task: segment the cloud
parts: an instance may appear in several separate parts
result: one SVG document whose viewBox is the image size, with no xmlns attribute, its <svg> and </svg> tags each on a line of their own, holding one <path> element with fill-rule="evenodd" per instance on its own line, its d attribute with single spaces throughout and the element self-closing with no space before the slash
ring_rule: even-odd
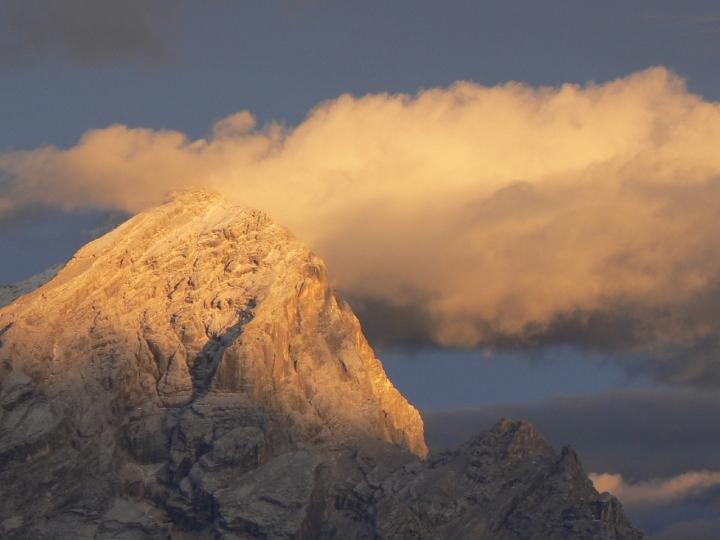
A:
<svg viewBox="0 0 720 540">
<path fill-rule="evenodd" d="M 700 33 L 714 33 L 720 30 L 720 15 L 691 16 L 681 15 L 647 15 L 642 17 L 663 26 L 673 26 L 694 27 L 698 28 Z"/>
<path fill-rule="evenodd" d="M 130 216 L 122 212 L 83 208 L 68 212 L 63 212 L 55 208 L 43 205 L 28 205 L 9 212 L 0 212 L 0 246 L 2 262 L 0 266 L 0 285 L 10 284 L 25 280 L 55 264 L 68 262 L 68 255 L 99 236 L 109 231 Z"/>
<path fill-rule="evenodd" d="M 717 540 L 717 531 L 720 530 L 720 519 L 701 519 L 699 520 L 684 521 L 672 525 L 662 532 L 653 535 L 653 540 Z"/>
<path fill-rule="evenodd" d="M 685 499 L 695 497 L 707 491 L 720 485 L 720 472 L 702 471 L 698 472 L 689 472 L 670 478 L 659 478 L 637 483 L 628 483 L 622 475 L 605 473 L 601 474 L 593 473 L 588 474 L 598 492 L 609 492 L 621 500 L 623 504 L 629 507 L 637 506 L 641 507 L 656 506 L 662 506 L 679 503 Z"/>
<path fill-rule="evenodd" d="M 397 320 L 398 341 L 417 340 L 458 347 L 511 347 L 563 343 L 621 351 L 631 357 L 652 357 L 651 369 L 663 380 L 704 385 L 720 385 L 720 221 L 720 106 L 687 92 L 682 80 L 661 67 L 607 83 L 533 89 L 516 82 L 490 88 L 466 82 L 409 95 L 344 96 L 318 105 L 296 129 L 274 124 L 258 128 L 247 110 L 220 121 L 207 139 L 190 141 L 181 133 L 116 125 L 87 132 L 74 148 L 48 148 L 0 154 L 3 177 L 14 179 L 0 194 L 0 208 L 39 202 L 70 208 L 89 205 L 135 212 L 158 203 L 174 188 L 201 187 L 224 191 L 232 201 L 262 209 L 286 225 L 326 260 L 337 287 L 369 308 L 362 319 Z M 380 328 L 376 341 L 390 343 L 394 337 Z"/>
<path fill-rule="evenodd" d="M 14 206 L 9 204 L 4 209 L 0 204 L 0 233 L 4 232 L 17 226 L 22 223 L 46 219 L 58 211 L 50 205 L 39 203 L 31 203 L 26 205 Z"/>
<path fill-rule="evenodd" d="M 31 60 L 58 53 L 86 65 L 94 66 L 103 65 L 122 58 L 140 58 L 150 66 L 169 60 L 168 40 L 164 29 L 177 9 L 178 3 L 165 0 L 44 0 L 0 0 L 0 19 L 3 23 L 3 37 L 0 41 L 0 63 L 17 68 Z"/>
<path fill-rule="evenodd" d="M 575 449 L 586 471 L 610 471 L 632 487 L 662 485 L 672 478 L 692 479 L 685 474 L 693 470 L 720 471 L 720 395 L 715 391 L 702 391 L 691 389 L 656 389 L 617 390 L 596 394 L 555 397 L 539 403 L 525 404 L 498 404 L 455 410 L 420 410 L 425 424 L 426 441 L 431 448 L 455 447 L 495 424 L 502 417 L 530 421 L 556 450 L 568 442 Z M 685 496 L 663 505 L 657 496 L 652 505 L 618 495 L 633 522 L 654 539 L 715 539 L 717 530 L 709 527 L 720 517 L 717 505 L 720 489 L 715 485 L 698 491 L 688 490 Z M 687 485 L 677 482 L 669 486 Z"/>
<path fill-rule="evenodd" d="M 468 440 L 484 429 L 488 429 L 502 417 L 530 421 L 556 449 L 569 442 L 577 452 L 586 470 L 612 471 L 636 482 L 648 481 L 656 478 L 681 475 L 689 470 L 703 469 L 720 471 L 720 454 L 716 451 L 720 444 L 720 396 L 716 391 L 688 389 L 634 389 L 611 391 L 595 394 L 554 397 L 539 403 L 527 404 L 499 404 L 452 410 L 422 410 L 427 442 L 430 447 L 443 448 L 456 446 Z"/>
</svg>

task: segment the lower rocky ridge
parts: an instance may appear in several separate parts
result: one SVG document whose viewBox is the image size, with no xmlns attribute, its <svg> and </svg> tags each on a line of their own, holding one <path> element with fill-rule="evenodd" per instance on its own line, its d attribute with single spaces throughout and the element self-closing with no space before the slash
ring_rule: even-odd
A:
<svg viewBox="0 0 720 540">
<path fill-rule="evenodd" d="M 4 437 L 0 453 L 0 484 L 3 490 L 2 537 L 10 539 L 363 539 L 393 538 L 434 539 L 600 539 L 639 540 L 647 538 L 628 522 L 617 499 L 594 489 L 569 445 L 558 456 L 529 423 L 504 420 L 456 450 L 430 454 L 424 461 L 403 447 L 369 437 L 316 444 L 296 439 L 272 410 L 239 396 L 207 395 L 186 406 L 166 409 L 166 415 L 137 423 L 128 417 L 110 459 L 84 459 L 93 455 L 93 442 L 70 428 L 25 378 L 17 377 L 14 386 L 2 393 L 5 418 L 23 414 L 22 428 Z"/>
</svg>

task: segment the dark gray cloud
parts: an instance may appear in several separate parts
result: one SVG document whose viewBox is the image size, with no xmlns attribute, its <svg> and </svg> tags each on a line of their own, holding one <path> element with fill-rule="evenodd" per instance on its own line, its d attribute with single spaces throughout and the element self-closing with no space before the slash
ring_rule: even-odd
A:
<svg viewBox="0 0 720 540">
<path fill-rule="evenodd" d="M 699 519 L 684 521 L 673 524 L 663 531 L 653 536 L 653 540 L 717 540 L 720 529 L 720 519 Z"/>
<path fill-rule="evenodd" d="M 651 390 L 621 390 L 592 395 L 560 396 L 538 404 L 499 404 L 470 409 L 437 411 L 422 410 L 428 445 L 432 448 L 455 446 L 491 426 L 502 417 L 529 420 L 547 440 L 557 448 L 569 442 L 578 453 L 586 472 L 621 474 L 629 484 L 642 484 L 652 480 L 676 477 L 691 471 L 720 471 L 720 393 L 711 391 L 655 389 Z M 720 518 L 720 490 L 713 488 L 691 496 L 678 503 L 648 507 L 629 505 L 626 509 L 631 519 L 655 540 L 716 540 Z"/>
<path fill-rule="evenodd" d="M 40 203 L 32 203 L 26 205 L 0 210 L 0 233 L 7 231 L 24 223 L 47 219 L 58 212 L 58 210 L 48 205 Z"/>
<path fill-rule="evenodd" d="M 342 293 L 361 322 L 363 333 L 376 351 L 398 346 L 413 349 L 433 344 L 432 333 L 432 317 L 424 308 L 421 303 L 397 305 L 380 298 L 353 295 L 352 291 Z"/>
<path fill-rule="evenodd" d="M 720 522 L 720 509 L 718 505 L 718 490 L 716 489 L 707 493 L 702 497 L 691 498 L 681 503 L 664 506 L 647 508 L 639 508 L 623 504 L 624 508 L 633 523 L 637 526 L 653 540 L 717 540 L 717 526 Z"/>
<path fill-rule="evenodd" d="M 168 60 L 171 55 L 168 47 L 169 35 L 167 26 L 181 3 L 168 0 L 0 0 L 0 21 L 2 25 L 2 38 L 0 42 L 0 61 L 6 66 L 21 67 L 34 60 L 53 54 L 58 54 L 89 66 L 102 66 L 119 59 L 141 59 L 149 66 L 154 66 Z"/>
<path fill-rule="evenodd" d="M 67 212 L 42 204 L 31 204 L 0 211 L 0 250 L 4 254 L 0 266 L 0 285 L 11 284 L 28 278 L 58 263 L 63 263 L 70 259 L 77 250 L 90 241 L 112 229 L 131 215 L 125 212 L 83 209 Z"/>
<path fill-rule="evenodd" d="M 81 233 L 90 241 L 100 237 L 113 230 L 133 216 L 129 213 L 124 211 L 107 211 L 105 212 L 100 212 L 97 218 L 97 221 L 93 223 L 87 228 L 82 230 Z"/>
<path fill-rule="evenodd" d="M 422 410 L 428 444 L 432 447 L 453 446 L 465 441 L 503 417 L 530 421 L 551 444 L 558 448 L 565 443 L 571 444 L 578 453 L 587 471 L 618 473 L 631 482 L 661 477 L 675 476 L 693 470 L 720 470 L 720 392 L 686 389 L 635 389 L 614 391 L 591 395 L 559 396 L 539 404 L 495 404 L 477 408 L 440 411 Z"/>
<path fill-rule="evenodd" d="M 720 387 L 720 331 L 717 326 L 720 316 L 720 284 L 708 283 L 703 289 L 684 302 L 657 306 L 616 302 L 600 309 L 588 310 L 578 309 L 553 315 L 549 320 L 529 323 L 517 332 L 502 332 L 494 328 L 492 322 L 480 317 L 469 318 L 475 332 L 482 337 L 478 346 L 483 349 L 527 352 L 529 356 L 538 348 L 571 345 L 590 354 L 597 352 L 612 356 L 614 362 L 633 375 L 648 374 L 658 382 L 712 388 Z M 437 345 L 433 335 L 439 323 L 439 317 L 427 308 L 426 302 L 422 301 L 394 304 L 379 298 L 358 296 L 346 291 L 346 297 L 361 322 L 364 333 L 373 347 L 380 351 L 396 347 L 417 348 Z"/>
<path fill-rule="evenodd" d="M 645 15 L 643 18 L 652 22 L 662 27 L 672 27 L 670 26 L 689 28 L 701 34 L 712 34 L 720 32 L 720 15 L 712 14 L 701 16 L 673 15 L 660 14 Z"/>
</svg>

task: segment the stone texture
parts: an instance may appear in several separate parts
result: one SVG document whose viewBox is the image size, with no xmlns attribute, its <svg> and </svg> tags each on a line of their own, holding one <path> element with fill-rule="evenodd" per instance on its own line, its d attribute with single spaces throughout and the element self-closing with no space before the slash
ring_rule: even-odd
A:
<svg viewBox="0 0 720 540">
<path fill-rule="evenodd" d="M 20 297 L 31 292 L 54 278 L 64 265 L 64 263 L 59 263 L 49 268 L 38 274 L 34 275 L 28 279 L 23 281 L 7 285 L 0 286 L 0 308 L 4 307 Z"/>
<path fill-rule="evenodd" d="M 284 228 L 260 212 L 230 206 L 218 195 L 194 191 L 136 217 L 79 251 L 55 278 L 0 310 L 0 520 L 2 537 L 15 539 L 116 538 L 232 539 L 245 538 L 509 538 L 644 538 L 626 520 L 616 499 L 596 493 L 570 448 L 557 455 L 528 424 L 505 421 L 454 452 L 427 456 L 420 415 L 391 384 L 366 341 L 348 305 L 329 287 L 324 264 Z"/>
</svg>

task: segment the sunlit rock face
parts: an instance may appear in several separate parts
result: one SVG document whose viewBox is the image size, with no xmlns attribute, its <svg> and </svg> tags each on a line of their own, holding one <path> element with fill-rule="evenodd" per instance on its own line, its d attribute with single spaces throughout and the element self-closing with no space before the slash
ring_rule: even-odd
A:
<svg viewBox="0 0 720 540">
<path fill-rule="evenodd" d="M 626 521 L 614 499 L 603 503 L 572 456 L 558 456 L 529 426 L 506 422 L 454 453 L 427 456 L 420 416 L 389 382 L 349 307 L 328 285 L 324 264 L 288 232 L 261 212 L 227 205 L 220 195 L 194 191 L 136 217 L 79 251 L 54 279 L 0 310 L 0 538 L 244 538 L 643 538 Z M 542 528 L 530 535 L 535 514 L 542 515 Z"/>
<path fill-rule="evenodd" d="M 365 433 L 393 443 L 403 444 L 422 457 L 426 452 L 420 415 L 393 387 L 360 331 L 359 324 L 346 303 L 329 288 L 325 265 L 286 229 L 258 211 L 226 205 L 219 194 L 195 193 L 179 197 L 169 204 L 137 216 L 108 235 L 84 247 L 51 283 L 3 310 L 0 320 L 4 341 L 13 344 L 0 350 L 0 356 L 16 370 L 38 378 L 52 375 L 53 398 L 75 397 L 89 384 L 99 384 L 114 407 L 126 412 L 186 405 L 208 395 L 240 394 L 275 411 L 302 440 L 323 441 Z"/>
</svg>

